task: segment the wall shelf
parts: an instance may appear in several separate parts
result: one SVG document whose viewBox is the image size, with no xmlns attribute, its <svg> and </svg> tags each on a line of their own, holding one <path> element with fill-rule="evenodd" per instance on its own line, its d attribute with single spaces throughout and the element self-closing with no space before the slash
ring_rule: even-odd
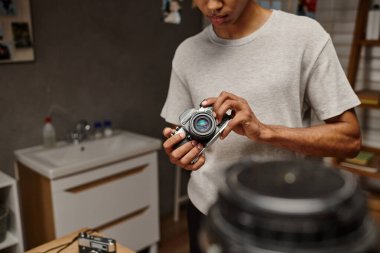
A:
<svg viewBox="0 0 380 253">
<path fill-rule="evenodd" d="M 0 243 L 0 252 L 2 249 L 6 249 L 10 247 L 15 246 L 19 243 L 19 240 L 12 234 L 13 233 L 7 232 L 6 237 L 4 241 Z"/>
<path fill-rule="evenodd" d="M 358 3 L 357 14 L 355 23 L 355 27 L 351 49 L 348 68 L 348 79 L 351 85 L 357 94 L 362 103 L 360 107 L 366 111 L 376 109 L 380 109 L 380 91 L 371 89 L 367 89 L 359 90 L 355 89 L 362 50 L 364 48 L 380 47 L 380 39 L 376 40 L 370 40 L 366 39 L 366 30 L 368 19 L 368 15 L 371 5 L 371 0 L 360 0 Z M 375 155 L 364 165 L 360 165 L 348 162 L 344 159 L 336 159 L 336 165 L 340 168 L 355 174 L 361 177 L 363 185 L 366 189 L 369 210 L 376 221 L 380 224 L 380 210 L 379 206 L 380 200 L 380 196 L 372 194 L 372 189 L 365 183 L 372 180 L 376 181 L 380 180 L 380 148 L 377 144 L 376 140 L 372 138 L 367 140 L 363 139 L 362 151 L 372 152 Z M 363 138 L 367 133 L 363 132 Z M 364 113 L 365 116 L 368 113 Z"/>
<path fill-rule="evenodd" d="M 360 45 L 365 46 L 371 47 L 372 46 L 380 46 L 380 40 L 361 40 L 360 43 Z"/>
<path fill-rule="evenodd" d="M 24 252 L 23 243 L 23 239 L 21 227 L 20 211 L 19 206 L 18 192 L 17 187 L 16 180 L 7 175 L 0 171 L 0 195 L 2 200 L 4 200 L 5 204 L 9 209 L 9 226 L 7 231 L 5 240 L 0 243 L 0 252 L 6 251 L 12 253 L 19 253 Z"/>
<path fill-rule="evenodd" d="M 356 85 L 358 71 L 362 48 L 369 47 L 380 47 L 380 38 L 376 40 L 370 40 L 366 39 L 366 30 L 368 19 L 368 15 L 371 5 L 371 0 L 359 0 L 358 5 L 355 26 L 355 30 L 354 30 L 347 75 L 350 83 L 354 90 Z M 362 176 L 380 179 L 380 148 L 363 144 L 362 151 L 368 151 L 375 154 L 367 166 L 349 163 L 342 159 L 337 158 L 335 162 L 337 166 Z M 362 90 L 355 90 L 362 103 L 360 107 L 366 109 L 380 109 L 380 90 L 364 89 Z"/>
<path fill-rule="evenodd" d="M 356 91 L 357 94 L 362 103 L 361 106 L 367 108 L 369 108 L 380 109 L 380 91 L 365 89 L 367 90 L 362 90 Z"/>
</svg>

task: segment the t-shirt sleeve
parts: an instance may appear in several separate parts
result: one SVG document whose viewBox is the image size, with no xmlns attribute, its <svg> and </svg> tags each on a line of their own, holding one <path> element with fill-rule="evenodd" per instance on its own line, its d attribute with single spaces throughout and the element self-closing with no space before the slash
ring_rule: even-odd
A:
<svg viewBox="0 0 380 253">
<path fill-rule="evenodd" d="M 189 90 L 185 83 L 181 80 L 173 67 L 171 74 L 170 83 L 167 97 L 164 105 L 161 112 L 161 117 L 165 119 L 169 123 L 179 125 L 179 117 L 181 113 L 188 109 L 193 107 Z"/>
<path fill-rule="evenodd" d="M 315 62 L 309 77 L 307 84 L 306 92 L 307 100 L 317 116 L 321 120 L 325 120 L 342 114 L 343 112 L 359 105 L 360 101 L 350 85 L 340 63 L 331 39 L 329 38 Z"/>
</svg>

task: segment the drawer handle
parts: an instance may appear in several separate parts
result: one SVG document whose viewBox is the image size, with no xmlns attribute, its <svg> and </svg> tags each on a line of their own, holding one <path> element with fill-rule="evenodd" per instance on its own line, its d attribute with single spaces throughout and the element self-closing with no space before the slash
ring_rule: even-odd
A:
<svg viewBox="0 0 380 253">
<path fill-rule="evenodd" d="M 88 190 L 113 181 L 118 180 L 125 177 L 128 177 L 141 172 L 148 166 L 148 164 L 144 164 L 144 165 L 134 168 L 103 178 L 93 181 L 77 186 L 70 188 L 69 188 L 64 191 L 72 193 L 77 193 Z"/>
<path fill-rule="evenodd" d="M 96 227 L 95 230 L 98 231 L 106 230 L 107 229 L 114 226 L 141 215 L 149 209 L 149 206 L 146 206 L 133 212 L 123 216 L 114 220 L 104 224 Z"/>
</svg>

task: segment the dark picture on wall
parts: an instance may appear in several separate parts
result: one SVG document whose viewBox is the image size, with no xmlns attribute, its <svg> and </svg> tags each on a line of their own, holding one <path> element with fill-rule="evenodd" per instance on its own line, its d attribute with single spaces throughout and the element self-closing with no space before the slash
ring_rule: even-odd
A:
<svg viewBox="0 0 380 253">
<path fill-rule="evenodd" d="M 0 43 L 0 61 L 3 60 L 10 60 L 11 56 L 9 48 L 6 44 L 2 43 Z"/>
<path fill-rule="evenodd" d="M 15 0 L 0 0 L 0 15 L 12 15 L 10 16 L 16 15 L 16 11 Z"/>
<path fill-rule="evenodd" d="M 5 64 L 21 62 L 30 62 L 35 60 L 34 47 L 33 28 L 30 9 L 30 0 L 0 0 L 0 43 L 2 43 L 0 64 Z"/>
<path fill-rule="evenodd" d="M 15 48 L 28 48 L 32 46 L 31 38 L 29 30 L 28 23 L 24 22 L 12 22 L 12 27 L 13 37 L 15 45 Z"/>
</svg>

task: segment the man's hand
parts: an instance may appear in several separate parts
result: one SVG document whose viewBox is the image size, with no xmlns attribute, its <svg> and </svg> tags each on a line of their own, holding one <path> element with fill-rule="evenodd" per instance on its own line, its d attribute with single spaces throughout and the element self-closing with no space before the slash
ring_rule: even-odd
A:
<svg viewBox="0 0 380 253">
<path fill-rule="evenodd" d="M 225 138 L 228 134 L 232 131 L 236 132 L 237 134 L 247 136 L 249 139 L 256 140 L 260 139 L 260 136 L 264 127 L 264 126 L 256 117 L 254 113 L 246 100 L 231 93 L 226 92 L 222 92 L 218 97 L 214 97 L 208 98 L 201 102 L 203 107 L 212 105 L 215 113 L 215 116 L 218 122 L 219 123 L 227 111 L 230 110 L 232 111 L 232 118 L 220 136 L 221 139 Z"/>
<path fill-rule="evenodd" d="M 175 130 L 171 128 L 165 128 L 163 131 L 163 135 L 168 139 L 163 143 L 163 147 L 167 155 L 169 156 L 170 162 L 178 166 L 187 170 L 196 170 L 200 168 L 205 162 L 205 157 L 203 153 L 193 164 L 192 161 L 197 158 L 200 152 L 203 148 L 203 145 L 193 140 L 186 143 L 175 149 L 174 150 L 174 146 L 179 143 L 185 138 L 185 134 L 183 132 L 172 136 L 171 135 Z"/>
<path fill-rule="evenodd" d="M 201 106 L 213 106 L 216 119 L 220 122 L 223 116 L 228 110 L 232 111 L 232 118 L 221 134 L 221 138 L 224 138 L 232 131 L 245 136 L 252 140 L 271 144 L 278 147 L 282 147 L 306 155 L 314 156 L 353 157 L 359 152 L 361 145 L 360 126 L 354 109 L 348 110 L 339 115 L 325 120 L 326 124 L 322 124 L 308 127 L 291 128 L 286 126 L 270 125 L 260 122 L 256 117 L 252 109 L 246 100 L 233 94 L 224 91 L 217 97 L 207 98 L 202 102 Z"/>
<path fill-rule="evenodd" d="M 308 127 L 291 127 L 265 124 L 259 121 L 246 100 L 233 94 L 227 92 L 223 92 L 217 97 L 208 98 L 202 102 L 201 106 L 213 106 L 216 119 L 220 122 L 223 116 L 228 110 L 232 111 L 232 118 L 222 133 L 220 138 L 224 138 L 232 131 L 245 136 L 254 141 L 271 144 L 275 146 L 282 147 L 306 155 L 324 157 L 353 157 L 360 151 L 361 145 L 361 135 L 359 123 L 353 108 L 346 111 L 339 115 L 324 120 L 326 124 L 321 124 Z"/>
</svg>

